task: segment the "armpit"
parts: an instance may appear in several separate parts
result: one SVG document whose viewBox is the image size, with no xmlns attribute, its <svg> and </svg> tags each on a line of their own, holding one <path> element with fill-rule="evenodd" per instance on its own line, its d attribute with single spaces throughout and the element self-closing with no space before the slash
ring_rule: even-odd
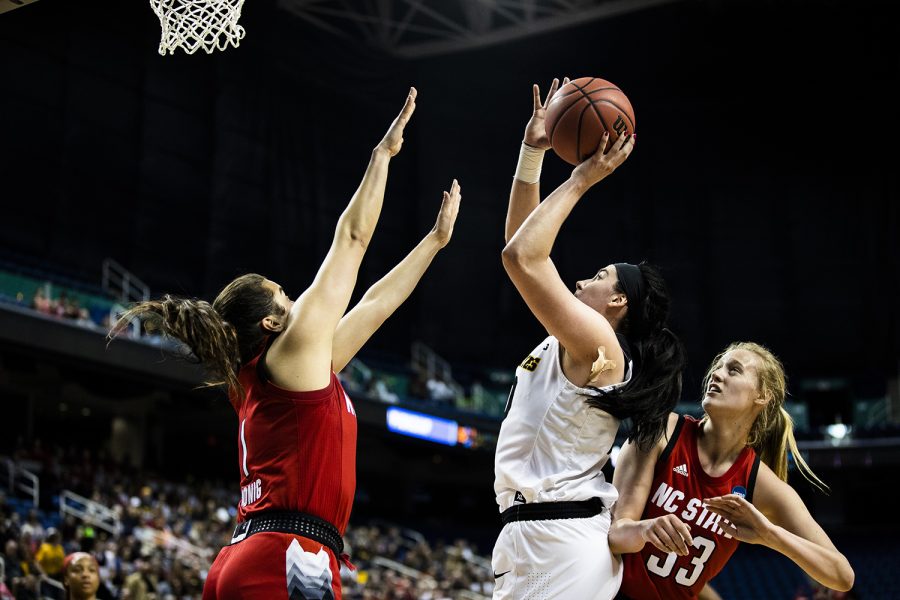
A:
<svg viewBox="0 0 900 600">
<path fill-rule="evenodd" d="M 593 362 L 589 376 L 588 384 L 595 382 L 599 378 L 602 373 L 615 369 L 617 365 L 614 361 L 607 359 L 605 355 L 605 347 L 601 345 L 598 349 L 598 358 Z"/>
</svg>

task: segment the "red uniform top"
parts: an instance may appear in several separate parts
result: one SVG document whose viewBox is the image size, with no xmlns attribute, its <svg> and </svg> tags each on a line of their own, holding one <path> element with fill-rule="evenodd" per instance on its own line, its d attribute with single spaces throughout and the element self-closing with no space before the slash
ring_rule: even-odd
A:
<svg viewBox="0 0 900 600">
<path fill-rule="evenodd" d="M 263 352 L 240 369 L 239 380 L 244 388 L 244 397 L 238 398 L 232 394 L 231 401 L 239 420 L 238 444 L 241 481 L 241 499 L 238 509 L 238 523 L 261 511 L 276 510 L 302 512 L 316 516 L 332 523 L 343 536 L 348 522 L 355 491 L 357 426 L 355 410 L 351 401 L 333 372 L 328 386 L 320 390 L 303 392 L 287 391 L 270 382 L 261 360 Z"/>
<path fill-rule="evenodd" d="M 709 512 L 702 504 L 702 499 L 733 493 L 743 493 L 747 500 L 751 501 L 760 459 L 752 448 L 744 448 L 731 468 L 723 476 L 711 477 L 704 472 L 699 459 L 697 445 L 698 421 L 690 416 L 681 416 L 672 437 L 657 462 L 650 496 L 641 519 L 655 518 L 667 514 L 676 514 L 690 526 L 693 543 L 690 554 L 684 557 L 674 553 L 666 554 L 648 542 L 640 552 L 623 555 L 624 575 L 620 595 L 632 600 L 667 600 L 696 598 L 699 592 L 724 566 L 740 542 L 727 534 L 719 516 Z"/>
</svg>

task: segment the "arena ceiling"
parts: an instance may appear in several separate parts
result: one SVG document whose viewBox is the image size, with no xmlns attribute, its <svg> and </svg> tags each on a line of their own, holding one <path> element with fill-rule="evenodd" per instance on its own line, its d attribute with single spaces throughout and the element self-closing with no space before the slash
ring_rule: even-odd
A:
<svg viewBox="0 0 900 600">
<path fill-rule="evenodd" d="M 318 28 L 342 38 L 358 40 L 398 57 L 417 58 L 447 54 L 513 40 L 661 5 L 674 3 L 682 0 L 374 0 L 357 1 L 340 0 L 279 0 L 280 6 Z"/>
</svg>

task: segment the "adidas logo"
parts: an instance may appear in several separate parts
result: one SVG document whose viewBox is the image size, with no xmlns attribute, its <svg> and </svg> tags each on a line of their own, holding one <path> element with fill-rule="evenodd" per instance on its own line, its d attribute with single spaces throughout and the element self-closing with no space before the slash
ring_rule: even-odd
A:
<svg viewBox="0 0 900 600">
<path fill-rule="evenodd" d="M 672 470 L 675 472 L 684 476 L 688 476 L 688 471 L 686 465 L 687 464 L 683 464 L 679 466 L 677 466 Z"/>
</svg>

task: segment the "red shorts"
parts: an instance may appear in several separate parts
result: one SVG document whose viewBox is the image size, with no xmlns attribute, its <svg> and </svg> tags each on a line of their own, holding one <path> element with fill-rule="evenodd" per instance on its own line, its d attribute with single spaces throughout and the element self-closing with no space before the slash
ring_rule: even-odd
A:
<svg viewBox="0 0 900 600">
<path fill-rule="evenodd" d="M 292 534 L 265 532 L 252 535 L 239 542 L 222 548 L 209 571 L 203 590 L 203 600 L 341 600 L 340 565 L 332 550 L 320 543 Z"/>
</svg>

